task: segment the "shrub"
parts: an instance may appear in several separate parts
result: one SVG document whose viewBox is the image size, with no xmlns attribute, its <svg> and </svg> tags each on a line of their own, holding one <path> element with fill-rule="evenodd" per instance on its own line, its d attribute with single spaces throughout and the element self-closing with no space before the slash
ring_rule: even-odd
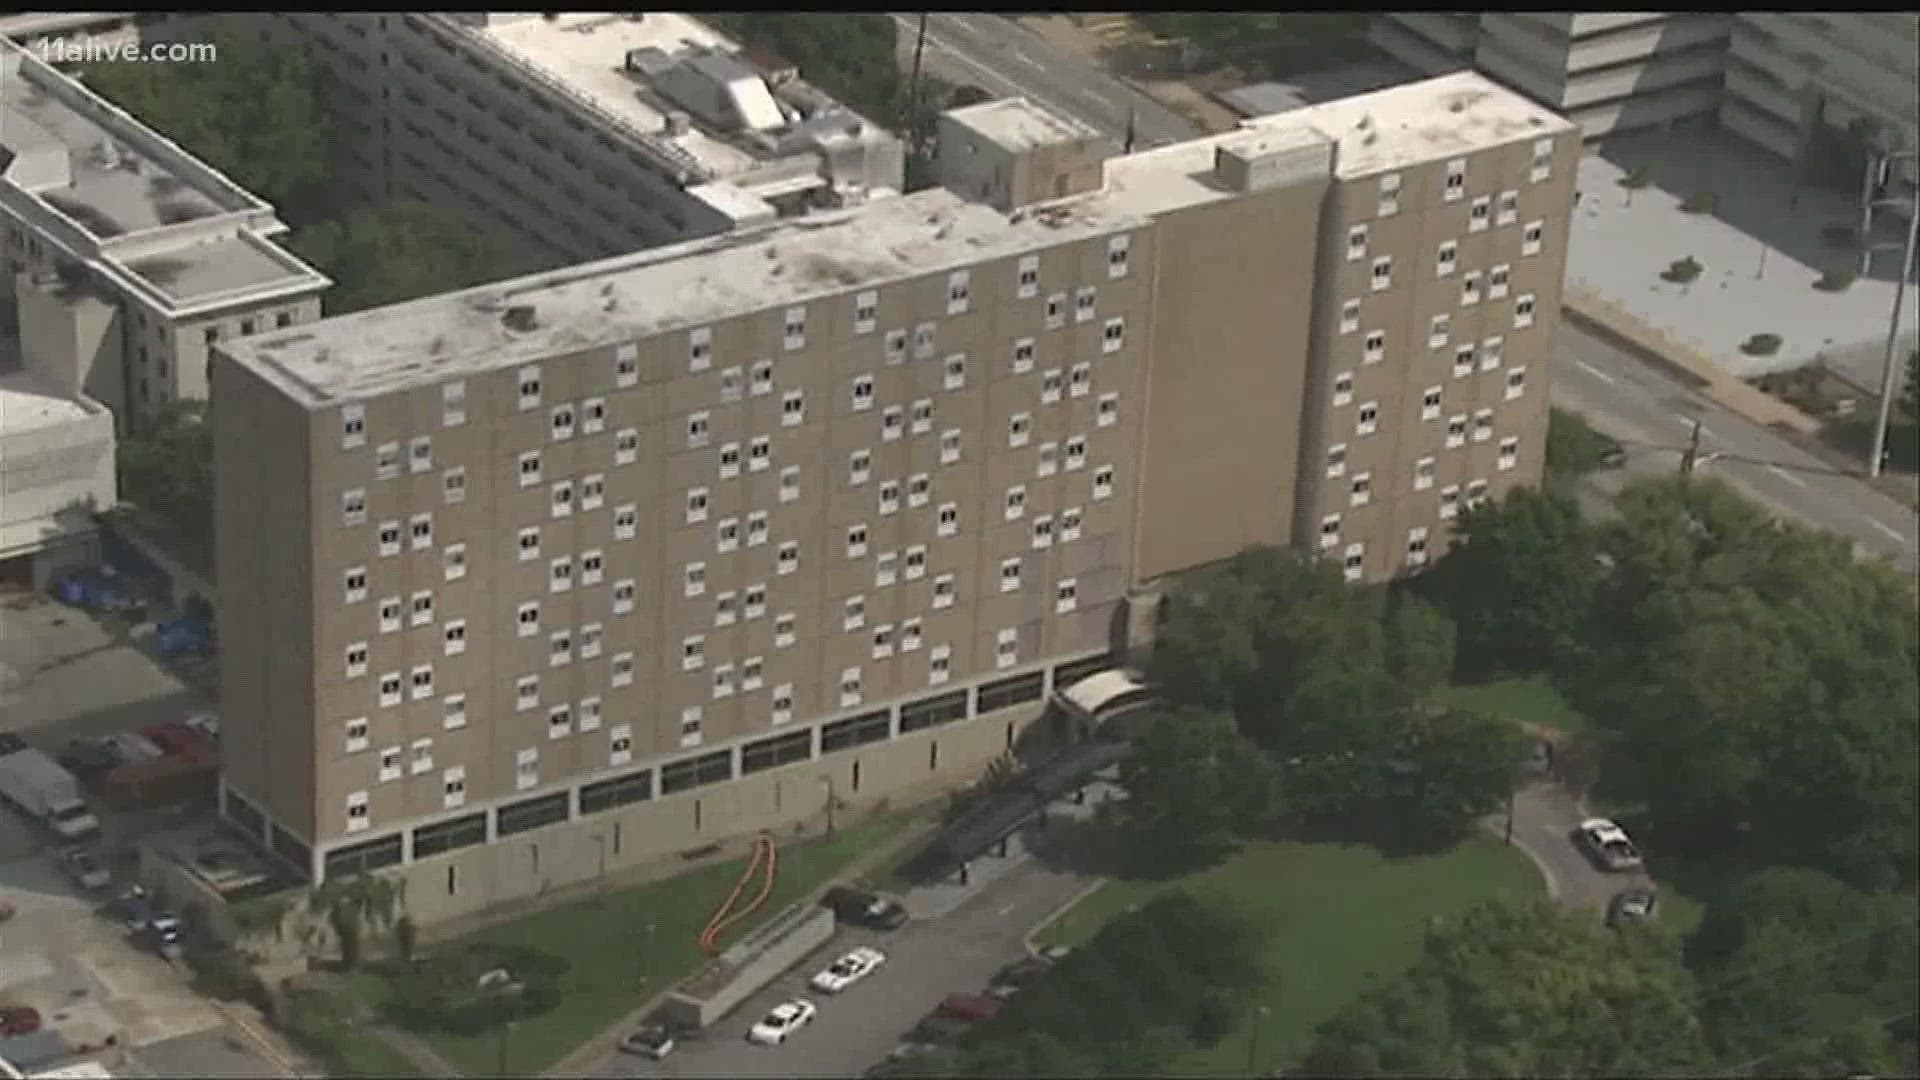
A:
<svg viewBox="0 0 1920 1080">
<path fill-rule="evenodd" d="M 1631 190 L 1643 189 L 1651 184 L 1653 175 L 1652 165 L 1641 165 L 1635 167 L 1617 180 L 1618 186 Z"/>
<path fill-rule="evenodd" d="M 532 948 L 511 945 L 475 944 L 444 950 L 419 958 L 393 978 L 393 1010 L 397 1021 L 416 1029 L 437 1029 L 470 1036 L 496 1028 L 501 1022 L 550 1012 L 561 1000 L 561 982 L 569 967 L 563 959 Z M 502 993 L 498 988 L 480 985 L 483 975 L 503 969 L 521 989 L 516 993 Z"/>
<path fill-rule="evenodd" d="M 1770 333 L 1758 333 L 1749 337 L 1740 347 L 1743 353 L 1750 356 L 1770 356 L 1776 353 L 1783 342 L 1779 335 Z"/>
<path fill-rule="evenodd" d="M 1844 291 L 1852 285 L 1858 276 L 1854 272 L 1846 270 L 1828 270 L 1813 284 L 1816 289 L 1827 292 L 1839 292 Z"/>
<path fill-rule="evenodd" d="M 1712 213 L 1717 205 L 1717 194 L 1710 192 L 1696 192 L 1686 197 L 1679 205 L 1680 211 L 1688 213 Z"/>
<path fill-rule="evenodd" d="M 1546 452 L 1546 470 L 1549 477 L 1555 479 L 1574 479 L 1603 467 L 1613 455 L 1621 449 L 1618 442 L 1593 428 L 1581 414 L 1553 407 L 1550 413 Z"/>
<path fill-rule="evenodd" d="M 223 1001 L 254 1000 L 261 996 L 260 980 L 238 951 L 230 949 L 221 949 L 216 951 L 192 951 L 187 954 L 186 961 L 194 973 L 193 987 L 197 993 Z"/>
<path fill-rule="evenodd" d="M 1673 283 L 1684 284 L 1692 282 L 1700 276 L 1704 268 L 1694 257 L 1689 256 L 1673 262 L 1660 275 L 1661 279 Z"/>
</svg>

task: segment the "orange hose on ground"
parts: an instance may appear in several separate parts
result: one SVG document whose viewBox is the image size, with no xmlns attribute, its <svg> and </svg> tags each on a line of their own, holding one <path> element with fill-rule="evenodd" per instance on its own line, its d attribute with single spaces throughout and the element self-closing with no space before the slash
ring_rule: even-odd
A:
<svg viewBox="0 0 1920 1080">
<path fill-rule="evenodd" d="M 765 838 L 760 842 L 764 845 L 766 875 L 759 894 L 748 906 L 728 916 L 710 931 L 707 941 L 709 949 L 713 948 L 719 934 L 727 928 L 757 910 L 767 902 L 773 892 L 777 871 L 777 848 L 771 838 Z"/>
<path fill-rule="evenodd" d="M 697 939 L 697 944 L 710 953 L 713 952 L 712 937 L 757 870 L 763 854 L 762 844 L 757 840 L 750 854 L 748 863 L 740 878 L 721 906 L 717 908 Z"/>
</svg>

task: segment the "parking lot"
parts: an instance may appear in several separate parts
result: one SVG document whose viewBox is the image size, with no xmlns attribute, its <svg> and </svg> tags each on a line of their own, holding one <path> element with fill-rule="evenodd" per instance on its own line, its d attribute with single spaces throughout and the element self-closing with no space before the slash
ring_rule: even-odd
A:
<svg viewBox="0 0 1920 1080">
<path fill-rule="evenodd" d="M 98 905 L 130 879 L 96 895 L 82 895 L 54 863 L 55 844 L 18 812 L 0 807 L 0 897 L 14 905 L 15 915 L 0 926 L 0 1003 L 32 1006 L 49 1029 L 77 1050 L 116 1041 L 110 1059 L 128 1076 L 268 1076 L 284 1072 L 253 1052 L 251 1043 L 214 1004 L 191 991 L 188 974 L 130 942 L 121 927 L 97 914 Z M 173 721 L 209 707 L 207 698 L 111 623 L 49 600 L 25 603 L 15 594 L 0 597 L 0 730 L 17 733 L 35 748 L 55 754 L 74 737 L 103 735 Z M 101 852 L 123 852 L 148 832 L 178 826 L 178 814 L 163 812 L 100 815 L 105 835 Z"/>
<path fill-rule="evenodd" d="M 1018 863 L 943 917 L 914 921 L 891 933 L 842 928 L 829 943 L 715 1025 L 679 1046 L 664 1062 L 619 1054 L 596 1074 L 611 1077 L 855 1077 L 886 1057 L 948 993 L 980 993 L 998 970 L 1025 956 L 1024 938 L 1033 926 L 1087 887 L 1089 878 L 1050 868 L 1037 858 Z M 848 950 L 865 944 L 885 952 L 888 961 L 877 971 L 839 995 L 819 994 L 807 985 L 812 976 Z M 746 1042 L 746 1032 L 778 1003 L 802 996 L 819 1005 L 818 1017 L 779 1046 L 765 1047 Z"/>
</svg>

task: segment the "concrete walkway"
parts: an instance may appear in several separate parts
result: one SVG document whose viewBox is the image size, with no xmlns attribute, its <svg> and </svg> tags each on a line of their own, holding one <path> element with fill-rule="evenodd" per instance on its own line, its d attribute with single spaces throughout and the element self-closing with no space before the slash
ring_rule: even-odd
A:
<svg viewBox="0 0 1920 1080">
<path fill-rule="evenodd" d="M 1038 840 L 1036 833 L 1045 827 L 1035 824 L 1007 838 L 1004 849 L 988 852 L 970 861 L 964 882 L 958 875 L 911 888 L 901 901 L 913 919 L 937 919 L 951 912 L 1030 859 L 1033 854 L 1030 845 Z M 1069 798 L 1056 801 L 1047 808 L 1048 817 L 1057 822 L 1083 822 L 1092 819 L 1101 804 L 1124 795 L 1114 780 L 1118 773 L 1111 769 L 1086 785 L 1084 802 Z"/>
</svg>

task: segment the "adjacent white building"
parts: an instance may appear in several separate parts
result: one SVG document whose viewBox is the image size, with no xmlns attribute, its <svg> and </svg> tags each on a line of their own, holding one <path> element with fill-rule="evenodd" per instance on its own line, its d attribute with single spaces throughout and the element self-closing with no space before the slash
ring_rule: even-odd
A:
<svg viewBox="0 0 1920 1080">
<path fill-rule="evenodd" d="M 903 186 L 905 149 L 895 136 L 811 86 L 781 59 L 748 51 L 693 18 L 669 13 L 298 13 L 273 18 L 269 32 L 299 47 L 332 74 L 333 112 L 343 120 L 350 172 L 341 179 L 375 201 L 401 196 L 458 206 L 550 256 L 555 265 L 615 255 L 895 193 Z"/>
</svg>

